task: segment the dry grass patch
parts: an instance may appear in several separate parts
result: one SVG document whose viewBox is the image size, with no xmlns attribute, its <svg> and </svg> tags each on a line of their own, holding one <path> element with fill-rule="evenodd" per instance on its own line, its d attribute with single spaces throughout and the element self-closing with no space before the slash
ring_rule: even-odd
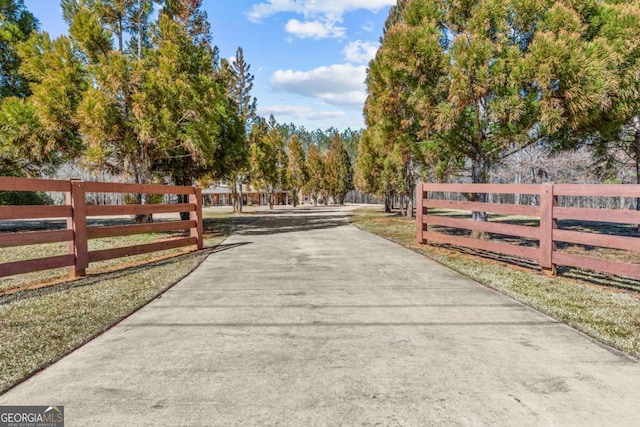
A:
<svg viewBox="0 0 640 427">
<path fill-rule="evenodd" d="M 636 357 L 640 357 L 640 293 L 633 289 L 640 290 L 640 282 L 589 273 L 567 272 L 559 277 L 551 278 L 538 274 L 535 270 L 513 265 L 500 261 L 498 257 L 490 259 L 440 246 L 418 244 L 415 240 L 415 220 L 383 213 L 381 209 L 369 208 L 356 210 L 352 218 L 354 224 L 362 229 L 386 238 L 424 255 L 476 281 L 500 291 L 599 340 Z"/>
</svg>

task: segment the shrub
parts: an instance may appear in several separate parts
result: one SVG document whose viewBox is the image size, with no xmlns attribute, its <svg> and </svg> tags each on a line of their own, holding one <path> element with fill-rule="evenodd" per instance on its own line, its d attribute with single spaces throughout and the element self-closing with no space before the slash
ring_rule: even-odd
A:
<svg viewBox="0 0 640 427">
<path fill-rule="evenodd" d="M 43 192 L 6 191 L 0 191 L 0 205 L 50 205 L 54 203 L 50 196 Z"/>
</svg>

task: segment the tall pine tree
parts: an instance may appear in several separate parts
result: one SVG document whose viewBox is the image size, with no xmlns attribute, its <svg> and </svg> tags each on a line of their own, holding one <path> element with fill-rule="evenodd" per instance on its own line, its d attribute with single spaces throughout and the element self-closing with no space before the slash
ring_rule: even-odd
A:
<svg viewBox="0 0 640 427">
<path fill-rule="evenodd" d="M 229 168 L 229 179 L 232 189 L 232 195 L 234 203 L 234 212 L 242 212 L 243 200 L 243 187 L 249 180 L 249 141 L 248 137 L 252 124 L 256 120 L 257 100 L 251 96 L 254 77 L 250 71 L 250 65 L 245 61 L 243 48 L 239 47 L 234 58 L 230 62 L 222 61 L 223 73 L 226 69 L 229 80 L 230 95 L 236 108 L 240 131 L 235 136 L 230 145 L 226 160 Z"/>
<path fill-rule="evenodd" d="M 291 192 L 294 208 L 300 203 L 299 196 L 301 190 L 307 183 L 309 179 L 309 173 L 307 169 L 306 156 L 300 140 L 297 135 L 293 134 L 288 141 L 287 183 Z"/>
<path fill-rule="evenodd" d="M 406 178 L 418 166 L 427 165 L 442 173 L 464 165 L 471 182 L 487 182 L 490 170 L 503 158 L 527 145 L 545 143 L 562 136 L 583 134 L 600 120 L 602 111 L 608 109 L 615 94 L 615 55 L 606 40 L 594 36 L 591 24 L 593 7 L 599 2 L 577 2 L 561 3 L 550 0 L 485 0 L 452 4 L 433 0 L 401 0 L 389 17 L 380 49 L 370 70 L 368 83 L 371 97 L 366 110 L 368 125 L 379 127 L 390 146 L 384 154 L 397 158 L 406 168 Z M 474 219 L 485 219 L 484 213 L 476 212 Z M 475 200 L 484 201 L 484 195 L 476 195 Z"/>
<path fill-rule="evenodd" d="M 314 206 L 317 206 L 320 197 L 324 189 L 325 169 L 325 159 L 323 154 L 318 148 L 316 144 L 311 143 L 309 147 L 307 158 L 307 169 L 309 174 L 309 178 L 303 189 L 311 196 Z"/>
<path fill-rule="evenodd" d="M 348 191 L 353 190 L 353 171 L 349 155 L 343 144 L 342 138 L 335 132 L 332 143 L 331 148 L 327 154 L 325 165 L 325 182 L 328 195 L 332 198 L 335 204 L 343 205 Z"/>
<path fill-rule="evenodd" d="M 284 138 L 282 134 L 278 129 L 275 119 L 271 114 L 269 121 L 261 119 L 254 123 L 249 137 L 251 145 L 250 150 L 251 178 L 252 183 L 257 189 L 265 191 L 270 195 L 269 200 L 270 209 L 272 209 L 276 200 L 276 191 L 281 190 L 286 187 L 286 179 L 287 161 Z"/>
</svg>

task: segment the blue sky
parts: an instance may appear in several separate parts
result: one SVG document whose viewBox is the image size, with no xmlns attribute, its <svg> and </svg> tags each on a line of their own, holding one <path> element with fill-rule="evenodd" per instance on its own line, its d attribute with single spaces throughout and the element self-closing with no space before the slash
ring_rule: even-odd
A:
<svg viewBox="0 0 640 427">
<path fill-rule="evenodd" d="M 255 78 L 253 95 L 258 99 L 259 114 L 265 116 L 273 113 L 279 123 L 293 123 L 310 129 L 335 127 L 342 130 L 348 127 L 355 129 L 363 127 L 362 109 L 366 93 L 364 82 L 368 60 L 375 54 L 389 8 L 396 0 L 203 0 L 212 26 L 213 41 L 220 49 L 221 57 L 232 58 L 238 46 L 242 46 L 246 60 L 250 65 Z M 57 0 L 25 0 L 25 5 L 39 19 L 42 30 L 49 32 L 54 37 L 67 32 Z"/>
</svg>

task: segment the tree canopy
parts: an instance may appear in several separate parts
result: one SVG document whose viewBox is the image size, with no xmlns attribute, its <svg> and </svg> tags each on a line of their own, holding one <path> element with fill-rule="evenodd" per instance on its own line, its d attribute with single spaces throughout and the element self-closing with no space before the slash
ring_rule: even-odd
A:
<svg viewBox="0 0 640 427">
<path fill-rule="evenodd" d="M 353 171 L 349 154 L 340 135 L 335 133 L 331 147 L 326 156 L 325 165 L 325 177 L 324 177 L 327 195 L 333 198 L 334 202 L 341 205 L 344 204 L 345 198 L 348 192 L 353 189 Z"/>
<path fill-rule="evenodd" d="M 617 123 L 626 122 L 638 109 L 638 47 L 628 42 L 638 36 L 638 2 L 601 1 L 563 2 L 548 0 L 482 0 L 470 2 L 455 2 L 435 0 L 400 0 L 390 11 L 377 55 L 370 64 L 367 77 L 368 97 L 365 109 L 368 136 L 361 140 L 361 152 L 368 153 L 369 160 L 362 159 L 359 168 L 375 167 L 385 171 L 384 163 L 393 163 L 388 171 L 395 171 L 395 178 L 381 173 L 379 177 L 400 194 L 410 194 L 418 174 L 440 180 L 450 179 L 458 174 L 467 175 L 472 182 L 487 182 L 489 171 L 503 159 L 529 145 L 537 144 L 561 146 L 569 141 L 582 141 L 611 134 Z M 359 171 L 360 185 L 380 191 L 384 182 L 373 184 L 365 171 Z"/>
</svg>

